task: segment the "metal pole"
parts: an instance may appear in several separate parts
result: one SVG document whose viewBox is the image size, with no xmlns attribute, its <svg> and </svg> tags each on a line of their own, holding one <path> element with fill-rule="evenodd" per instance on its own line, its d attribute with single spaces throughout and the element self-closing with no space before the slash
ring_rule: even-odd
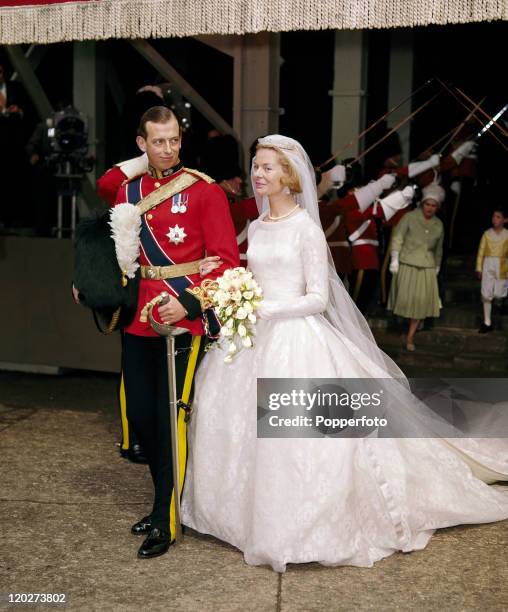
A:
<svg viewBox="0 0 508 612">
<path fill-rule="evenodd" d="M 57 220 L 57 238 L 62 238 L 63 222 L 63 194 L 59 192 L 58 197 Z"/>
<path fill-rule="evenodd" d="M 71 230 L 70 234 L 73 239 L 75 231 L 76 225 L 76 217 L 77 199 L 77 195 L 75 191 L 73 190 L 71 201 Z"/>
</svg>

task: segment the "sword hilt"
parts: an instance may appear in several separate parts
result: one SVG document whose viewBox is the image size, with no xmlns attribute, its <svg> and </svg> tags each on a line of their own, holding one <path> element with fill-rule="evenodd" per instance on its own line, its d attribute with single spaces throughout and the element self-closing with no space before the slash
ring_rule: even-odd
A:
<svg viewBox="0 0 508 612">
<path fill-rule="evenodd" d="M 161 336 L 176 336 L 187 332 L 189 330 L 165 323 L 161 323 L 155 320 L 153 316 L 153 309 L 155 305 L 159 306 L 167 304 L 170 299 L 169 292 L 163 291 L 155 298 L 146 304 L 143 310 L 144 312 L 146 308 L 146 314 L 154 331 Z"/>
</svg>

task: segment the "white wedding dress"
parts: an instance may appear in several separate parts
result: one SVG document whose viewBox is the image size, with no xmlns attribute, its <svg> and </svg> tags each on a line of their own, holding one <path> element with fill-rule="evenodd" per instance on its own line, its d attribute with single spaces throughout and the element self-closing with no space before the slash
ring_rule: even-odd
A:
<svg viewBox="0 0 508 612">
<path fill-rule="evenodd" d="M 379 370 L 354 344 L 328 323 L 323 314 L 328 298 L 327 248 L 323 234 L 305 210 L 273 224 L 259 219 L 250 225 L 248 263 L 264 293 L 253 349 L 243 349 L 229 365 L 224 363 L 225 351 L 215 348 L 207 353 L 197 373 L 194 410 L 189 437 L 189 454 L 182 506 L 182 523 L 200 532 L 210 534 L 242 550 L 247 564 L 269 564 L 277 571 L 284 571 L 287 563 L 319 562 L 325 565 L 367 566 L 395 552 L 424 549 L 435 529 L 459 524 L 491 522 L 508 518 L 508 489 L 502 485 L 490 486 L 484 482 L 508 478 L 508 446 L 501 440 L 390 439 L 374 438 L 348 439 L 257 439 L 256 379 L 260 377 L 345 378 L 379 376 Z"/>
</svg>

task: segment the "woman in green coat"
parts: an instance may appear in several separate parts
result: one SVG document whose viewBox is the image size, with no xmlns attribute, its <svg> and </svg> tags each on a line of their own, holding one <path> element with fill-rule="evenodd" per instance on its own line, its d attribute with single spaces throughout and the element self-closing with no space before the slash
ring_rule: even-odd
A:
<svg viewBox="0 0 508 612">
<path fill-rule="evenodd" d="M 415 351 L 414 337 L 419 322 L 428 317 L 439 317 L 441 306 L 438 289 L 437 276 L 441 265 L 444 230 L 442 221 L 435 216 L 445 197 L 443 188 L 433 183 L 423 189 L 421 206 L 403 216 L 394 231 L 392 239 L 390 271 L 394 276 L 391 285 L 387 308 L 397 315 L 410 319 L 406 343 L 407 350 Z"/>
</svg>

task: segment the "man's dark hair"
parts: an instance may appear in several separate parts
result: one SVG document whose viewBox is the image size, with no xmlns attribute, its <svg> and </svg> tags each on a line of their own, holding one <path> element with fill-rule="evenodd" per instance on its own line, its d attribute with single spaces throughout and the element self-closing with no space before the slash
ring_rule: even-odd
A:
<svg viewBox="0 0 508 612">
<path fill-rule="evenodd" d="M 180 128 L 180 123 L 178 118 L 172 110 L 165 106 L 153 106 L 144 112 L 140 120 L 137 132 L 138 135 L 146 139 L 147 135 L 146 128 L 146 122 L 161 123 L 166 123 L 174 119 L 177 121 Z"/>
</svg>

